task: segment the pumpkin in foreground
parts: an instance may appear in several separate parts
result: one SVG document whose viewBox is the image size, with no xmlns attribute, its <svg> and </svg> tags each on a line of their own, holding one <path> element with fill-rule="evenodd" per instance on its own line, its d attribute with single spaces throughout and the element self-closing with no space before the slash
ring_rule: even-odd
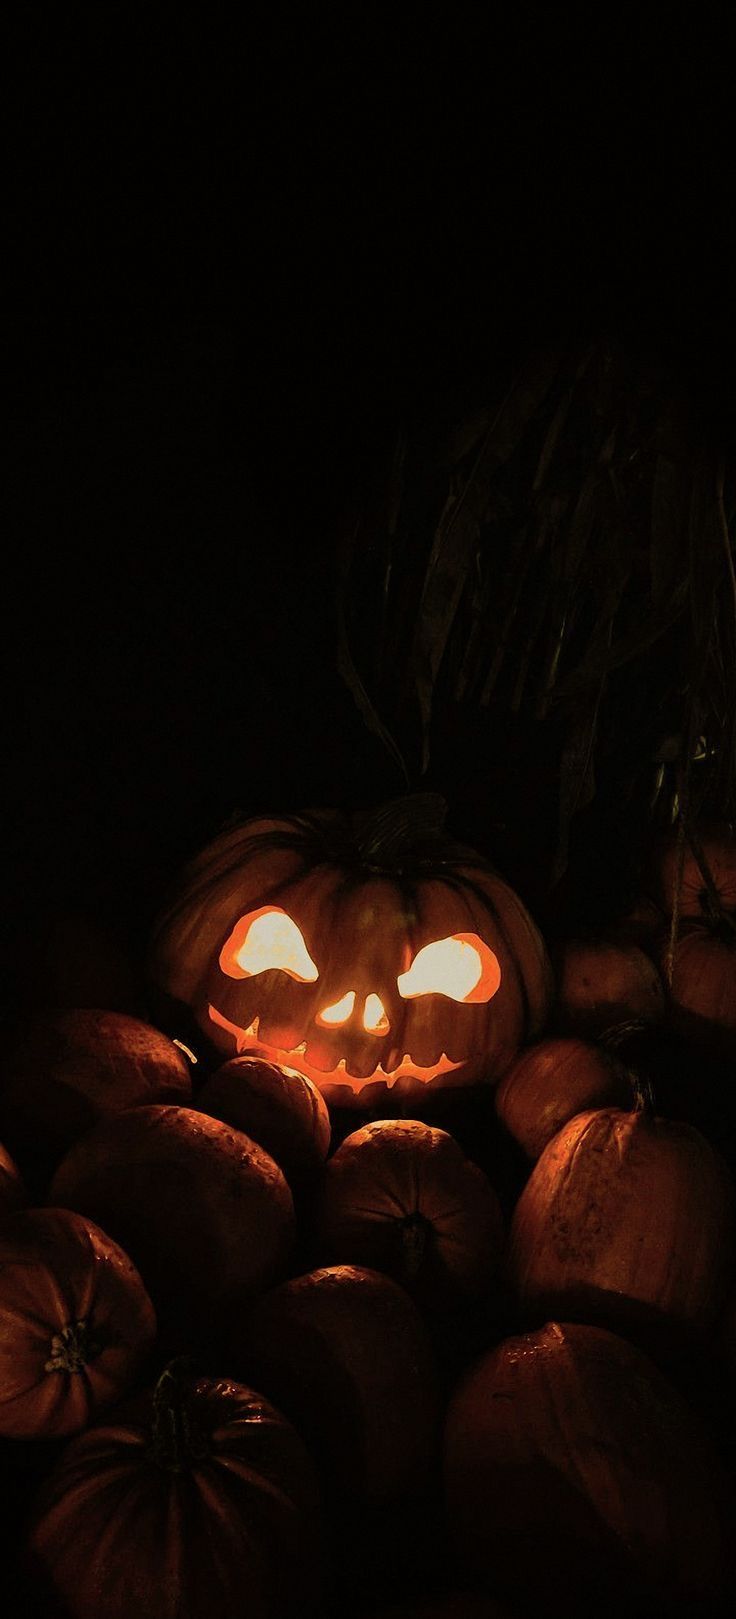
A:
<svg viewBox="0 0 736 1619">
<path fill-rule="evenodd" d="M 479 1360 L 464 1377 L 451 1398 L 445 1425 L 445 1481 L 449 1522 L 464 1575 L 532 1611 L 588 1619 L 594 1614 L 658 1615 L 712 1612 L 709 1604 L 722 1599 L 733 1577 L 728 1487 L 710 1437 L 680 1395 L 638 1348 L 602 1328 L 553 1322 L 536 1332 L 508 1339 Z"/>
<path fill-rule="evenodd" d="M 692 1332 L 707 1332 L 723 1305 L 733 1263 L 735 1186 L 719 1153 L 699 1131 L 687 1123 L 660 1118 L 644 1102 L 630 1111 L 613 1108 L 589 1110 L 571 1119 L 544 1149 L 517 1201 L 510 1230 L 509 1271 L 523 1308 L 537 1319 L 551 1315 L 615 1326 L 674 1327 Z"/>
<path fill-rule="evenodd" d="M 154 1343 L 157 1318 L 138 1272 L 124 1251 L 90 1220 L 65 1208 L 23 1210 L 4 1219 L 0 1232 L 0 1435 L 16 1439 L 55 1438 L 79 1431 L 103 1408 L 128 1390 Z"/>
<path fill-rule="evenodd" d="M 466 1156 L 451 1135 L 417 1120 L 389 1120 L 371 1123 L 348 1136 L 327 1163 L 316 1200 L 315 1256 L 319 1264 L 346 1263 L 371 1267 L 391 1275 L 425 1307 L 441 1307 L 489 1294 L 503 1251 L 505 1232 L 498 1196 L 484 1172 Z"/>
<path fill-rule="evenodd" d="M 368 1268 L 344 1265 L 320 1268 L 281 1284 L 254 1304 L 249 1312 L 233 1323 L 227 1359 L 235 1374 L 251 1381 L 283 1410 L 301 1433 L 320 1466 L 321 1475 L 332 1498 L 384 1503 L 402 1495 L 423 1492 L 436 1455 L 439 1415 L 437 1370 L 427 1330 L 410 1296 L 390 1278 Z"/>
<path fill-rule="evenodd" d="M 105 1119 L 78 1142 L 61 1162 L 50 1187 L 49 1200 L 79 1210 L 98 1222 L 120 1242 L 138 1265 L 160 1315 L 200 1337 L 213 1329 L 232 1298 L 266 1289 L 286 1272 L 295 1230 L 293 1200 L 282 1171 L 264 1150 L 240 1132 L 191 1108 L 153 1104 Z"/>
<path fill-rule="evenodd" d="M 294 1428 L 259 1394 L 232 1381 L 189 1378 L 174 1365 L 164 1372 L 153 1394 L 147 1393 L 116 1409 L 113 1419 L 89 1429 L 68 1445 L 35 1502 L 28 1540 L 28 1571 L 35 1590 L 61 1603 L 65 1619 L 300 1619 L 315 1612 L 322 1577 L 318 1491 L 311 1462 Z"/>
<path fill-rule="evenodd" d="M 254 1052 L 303 1072 L 335 1106 L 375 1106 L 390 1089 L 408 1097 L 420 1096 L 425 1087 L 461 1086 L 497 1079 L 519 1048 L 539 1032 L 547 1016 L 551 990 L 549 962 L 542 938 L 517 894 L 473 851 L 451 843 L 442 831 L 445 803 L 429 793 L 353 816 L 332 811 L 252 820 L 222 834 L 192 862 L 156 928 L 151 959 L 153 981 L 170 999 L 190 1007 L 209 1040 L 228 1056 Z"/>
</svg>

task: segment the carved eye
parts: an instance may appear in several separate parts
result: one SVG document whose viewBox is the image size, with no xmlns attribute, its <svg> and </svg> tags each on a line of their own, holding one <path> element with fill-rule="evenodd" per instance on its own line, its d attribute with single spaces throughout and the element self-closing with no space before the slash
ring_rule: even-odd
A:
<svg viewBox="0 0 736 1619">
<path fill-rule="evenodd" d="M 400 995 L 406 1000 L 426 994 L 436 993 L 465 1004 L 487 1002 L 496 994 L 501 982 L 500 964 L 495 954 L 476 934 L 459 934 L 430 943 L 419 950 L 406 973 L 400 975 L 397 981 Z"/>
<path fill-rule="evenodd" d="M 257 975 L 271 969 L 280 970 L 299 982 L 315 982 L 319 976 L 318 970 L 311 958 L 302 935 L 297 925 L 283 910 L 265 906 L 241 918 L 233 929 L 220 954 L 220 966 L 223 972 L 232 978 L 244 978 Z"/>
</svg>

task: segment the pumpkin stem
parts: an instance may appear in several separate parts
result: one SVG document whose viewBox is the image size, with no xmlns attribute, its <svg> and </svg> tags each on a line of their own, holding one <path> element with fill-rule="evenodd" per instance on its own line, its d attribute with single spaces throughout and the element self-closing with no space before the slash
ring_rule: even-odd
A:
<svg viewBox="0 0 736 1619">
<path fill-rule="evenodd" d="M 634 1098 L 634 1112 L 648 1120 L 653 1120 L 656 1115 L 654 1092 L 651 1079 L 638 1073 L 634 1070 L 628 1069 L 628 1075 Z"/>
<path fill-rule="evenodd" d="M 102 1346 L 91 1336 L 91 1325 L 85 1318 L 72 1323 L 67 1324 L 60 1333 L 52 1335 L 49 1358 L 45 1364 L 45 1371 L 61 1371 L 71 1374 L 79 1372 L 85 1364 L 97 1357 Z"/>
<path fill-rule="evenodd" d="M 448 805 L 442 795 L 432 792 L 408 795 L 392 800 L 369 811 L 357 812 L 353 817 L 354 837 L 361 860 L 369 869 L 391 871 L 400 868 L 406 855 L 418 855 L 427 845 L 435 845 L 443 833 Z"/>
<path fill-rule="evenodd" d="M 405 1273 L 412 1280 L 417 1278 L 425 1253 L 428 1231 L 428 1223 L 423 1215 L 416 1212 L 405 1217 L 400 1221 L 402 1262 Z"/>
<path fill-rule="evenodd" d="M 195 1463 L 205 1458 L 209 1452 L 209 1445 L 192 1413 L 191 1382 L 192 1361 L 183 1355 L 170 1362 L 160 1376 L 154 1390 L 152 1436 L 150 1454 L 155 1463 L 170 1473 L 180 1473 L 186 1471 Z"/>
</svg>

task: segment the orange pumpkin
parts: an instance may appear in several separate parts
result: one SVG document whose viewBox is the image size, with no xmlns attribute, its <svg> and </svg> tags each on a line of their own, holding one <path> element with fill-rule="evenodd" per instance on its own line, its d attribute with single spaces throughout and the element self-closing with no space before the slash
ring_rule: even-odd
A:
<svg viewBox="0 0 736 1619">
<path fill-rule="evenodd" d="M 724 1162 L 714 1147 L 691 1125 L 655 1117 L 647 1107 L 626 1111 L 610 1108 L 587 1111 L 571 1119 L 545 1148 L 520 1195 L 511 1220 L 509 1270 L 522 1305 L 537 1319 L 553 1314 L 562 1319 L 598 1322 L 614 1327 L 672 1325 L 691 1330 L 709 1329 L 723 1303 L 734 1254 L 734 1185 Z"/>
<path fill-rule="evenodd" d="M 575 1037 L 553 1038 L 537 1042 L 521 1053 L 510 1066 L 495 1092 L 495 1104 L 498 1117 L 529 1159 L 536 1160 L 555 1134 L 576 1114 L 594 1107 L 624 1104 L 630 1097 L 630 1084 L 622 1067 L 599 1045 Z"/>
<path fill-rule="evenodd" d="M 190 1067 L 181 1051 L 170 1038 L 146 1022 L 123 1013 L 92 1009 L 46 1011 L 26 1020 L 3 1059 L 3 1080 L 0 1092 L 0 1128 L 20 1162 L 32 1166 L 35 1177 L 45 1183 L 56 1164 L 74 1142 L 103 1117 L 141 1104 L 174 1102 L 186 1105 L 191 1099 Z"/>
<path fill-rule="evenodd" d="M 665 1007 L 664 987 L 656 964 L 640 947 L 629 941 L 607 939 L 571 939 L 560 945 L 556 954 L 557 985 L 557 1021 L 561 1032 L 576 1033 L 593 1038 L 614 1024 L 632 1019 L 655 1021 L 663 1018 Z"/>
<path fill-rule="evenodd" d="M 442 833 L 436 798 L 422 795 L 360 816 L 324 812 L 248 822 L 223 834 L 192 863 L 157 927 L 152 950 L 153 980 L 169 997 L 190 1007 L 210 1040 L 228 1055 L 253 1052 L 302 1071 L 336 1106 L 375 1106 L 392 1089 L 413 1100 L 428 1087 L 460 1086 L 497 1079 L 520 1046 L 542 1029 L 550 999 L 549 965 L 543 941 L 519 897 L 474 851 L 450 843 Z"/>
<path fill-rule="evenodd" d="M 114 1419 L 88 1429 L 67 1446 L 35 1500 L 28 1534 L 27 1565 L 36 1594 L 61 1606 L 66 1619 L 226 1619 L 247 1612 L 249 1619 L 300 1619 L 316 1611 L 321 1580 L 321 1542 L 317 1485 L 312 1464 L 294 1428 L 260 1394 L 228 1380 L 190 1379 L 173 1365 L 162 1374 L 156 1389 L 117 1408 Z"/>
<path fill-rule="evenodd" d="M 439 1415 L 437 1373 L 430 1341 L 420 1315 L 406 1292 L 388 1277 L 370 1269 L 346 1265 L 320 1268 L 284 1283 L 257 1301 L 245 1315 L 233 1320 L 228 1351 L 234 1372 L 251 1380 L 294 1422 L 318 1462 L 329 1495 L 379 1504 L 423 1490 L 436 1453 Z"/>
<path fill-rule="evenodd" d="M 661 846 L 655 858 L 655 881 L 660 901 L 666 913 L 671 914 L 675 901 L 679 867 L 682 860 L 678 900 L 678 913 L 682 918 L 702 921 L 714 919 L 714 904 L 727 912 L 736 912 L 736 838 L 728 824 L 716 823 L 704 827 L 698 831 L 697 845 L 713 886 L 711 894 L 699 860 L 690 842 L 686 839 L 683 847 L 677 832 L 671 833 Z"/>
<path fill-rule="evenodd" d="M 74 1146 L 59 1166 L 51 1184 L 49 1200 L 78 1210 L 101 1223 L 134 1257 L 161 1315 L 196 1332 L 207 1334 L 232 1298 L 268 1287 L 285 1273 L 294 1237 L 293 1199 L 282 1172 L 266 1152 L 243 1134 L 192 1109 L 152 1104 L 104 1119 Z"/>
<path fill-rule="evenodd" d="M 672 978 L 670 988 L 670 1016 L 674 1026 L 726 1057 L 736 1057 L 736 935 L 691 924 L 680 935 L 675 945 L 672 960 Z M 668 946 L 663 955 L 663 970 L 667 970 Z"/>
<path fill-rule="evenodd" d="M 0 1236 L 0 1434 L 13 1438 L 54 1438 L 75 1432 L 91 1421 L 97 1410 L 119 1397 L 129 1387 L 155 1340 L 156 1322 L 153 1307 L 138 1272 L 124 1251 L 88 1218 L 61 1208 L 21 1210 L 3 1220 Z"/>
<path fill-rule="evenodd" d="M 686 1402 L 639 1349 L 610 1332 L 592 1326 L 551 1322 L 536 1332 L 510 1338 L 484 1356 L 465 1375 L 451 1397 L 445 1425 L 445 1483 L 449 1522 L 462 1571 L 528 1612 L 545 1612 L 557 1619 L 589 1619 L 592 1614 L 637 1616 L 713 1612 L 711 1604 L 724 1598 L 732 1577 L 730 1506 L 724 1474 L 710 1438 Z"/>
<path fill-rule="evenodd" d="M 463 1152 L 451 1135 L 416 1120 L 390 1120 L 369 1124 L 348 1136 L 326 1165 L 318 1196 L 315 1223 L 315 1256 L 321 1264 L 346 1263 L 372 1267 L 394 1277 L 425 1306 L 441 1306 L 488 1293 L 500 1261 L 505 1235 L 499 1200 L 486 1175 Z"/>
<path fill-rule="evenodd" d="M 279 1165 L 291 1185 L 296 1187 L 311 1177 L 321 1168 L 330 1146 L 331 1127 L 328 1109 L 323 1097 L 311 1081 L 297 1070 L 257 1057 L 241 1056 L 224 1063 L 206 1080 L 197 1097 L 197 1109 L 234 1126 L 262 1146 Z"/>
</svg>

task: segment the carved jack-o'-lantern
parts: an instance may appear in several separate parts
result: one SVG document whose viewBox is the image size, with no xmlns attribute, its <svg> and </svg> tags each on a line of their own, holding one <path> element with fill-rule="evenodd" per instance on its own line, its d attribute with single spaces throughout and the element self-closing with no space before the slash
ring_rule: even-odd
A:
<svg viewBox="0 0 736 1619">
<path fill-rule="evenodd" d="M 308 1075 L 332 1103 L 363 1106 L 375 1102 L 386 1086 L 414 1096 L 427 1085 L 461 1085 L 497 1079 L 521 1045 L 541 1029 L 550 1001 L 549 964 L 542 939 L 517 895 L 472 851 L 450 843 L 440 834 L 445 805 L 433 795 L 419 795 L 352 818 L 331 811 L 249 822 L 223 834 L 190 865 L 178 894 L 160 920 L 153 946 L 152 971 L 159 988 L 191 1007 L 204 1033 L 224 1053 L 261 1052 Z"/>
</svg>

